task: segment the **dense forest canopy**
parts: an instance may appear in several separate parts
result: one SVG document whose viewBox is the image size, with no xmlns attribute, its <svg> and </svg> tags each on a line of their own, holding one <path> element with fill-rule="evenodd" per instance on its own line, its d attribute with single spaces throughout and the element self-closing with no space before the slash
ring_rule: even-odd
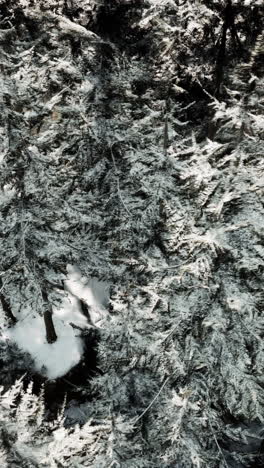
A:
<svg viewBox="0 0 264 468">
<path fill-rule="evenodd" d="M 264 463 L 263 435 L 264 403 L 263 351 L 264 191 L 263 133 L 264 83 L 263 0 L 0 0 L 0 103 L 0 353 L 2 393 L 0 399 L 0 458 L 2 468 L 16 467 L 215 468 L 261 467 Z"/>
</svg>

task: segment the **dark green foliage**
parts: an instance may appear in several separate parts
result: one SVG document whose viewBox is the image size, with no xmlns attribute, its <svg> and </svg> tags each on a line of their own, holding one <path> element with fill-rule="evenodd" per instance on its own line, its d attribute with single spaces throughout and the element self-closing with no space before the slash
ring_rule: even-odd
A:
<svg viewBox="0 0 264 468">
<path fill-rule="evenodd" d="M 31 356 L 28 354 L 21 352 L 14 343 L 4 340 L 0 335 L 0 358 L 1 380 L 1 385 L 6 389 L 11 387 L 15 382 L 15 381 L 23 376 L 27 375 L 27 379 L 32 374 L 34 367 L 34 363 Z"/>
</svg>

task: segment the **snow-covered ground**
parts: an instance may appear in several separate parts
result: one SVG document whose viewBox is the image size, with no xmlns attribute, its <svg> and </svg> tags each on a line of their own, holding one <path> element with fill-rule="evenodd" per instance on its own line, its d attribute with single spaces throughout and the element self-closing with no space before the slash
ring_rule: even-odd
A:
<svg viewBox="0 0 264 468">
<path fill-rule="evenodd" d="M 53 318 L 54 324 L 58 338 L 56 342 L 52 344 L 48 344 L 46 340 L 45 329 L 43 318 L 39 316 L 34 317 L 29 316 L 25 319 L 18 322 L 13 328 L 8 330 L 7 335 L 9 339 L 15 341 L 20 349 L 29 353 L 34 360 L 37 371 L 45 375 L 50 379 L 54 379 L 65 374 L 74 366 L 78 363 L 82 355 L 83 349 L 82 342 L 75 330 L 67 323 L 55 315 Z"/>
<path fill-rule="evenodd" d="M 98 327 L 102 326 L 103 321 L 107 313 L 106 307 L 109 293 L 107 284 L 92 278 L 84 278 L 79 270 L 76 266 L 68 265 L 68 277 L 65 283 L 65 287 L 66 293 L 59 308 L 53 310 L 53 319 L 54 325 L 58 339 L 54 344 L 47 344 L 43 317 L 34 314 L 33 311 L 25 310 L 23 315 L 15 326 L 7 330 L 5 334 L 7 338 L 15 342 L 20 349 L 30 354 L 34 360 L 37 371 L 41 372 L 51 380 L 64 375 L 80 361 L 83 351 L 83 344 L 81 339 L 79 330 L 70 326 L 73 324 L 83 328 L 91 326 L 88 322 L 87 319 L 81 312 L 79 299 L 82 299 L 88 306 L 92 324 Z"/>
</svg>

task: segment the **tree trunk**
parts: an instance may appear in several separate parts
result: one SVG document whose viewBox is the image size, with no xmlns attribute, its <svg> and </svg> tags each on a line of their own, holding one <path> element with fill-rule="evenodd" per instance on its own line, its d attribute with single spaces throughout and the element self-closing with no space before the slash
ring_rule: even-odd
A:
<svg viewBox="0 0 264 468">
<path fill-rule="evenodd" d="M 91 324 L 92 324 L 91 316 L 90 315 L 89 310 L 89 306 L 81 299 L 79 299 L 81 311 L 82 313 L 86 318 L 88 323 Z"/>
<path fill-rule="evenodd" d="M 12 321 L 12 325 L 14 325 L 17 323 L 17 319 L 13 314 L 9 303 L 6 299 L 2 294 L 0 294 L 0 298 L 2 305 L 3 310 L 7 318 L 11 323 Z"/>
<path fill-rule="evenodd" d="M 14 325 L 17 323 L 17 318 L 14 316 L 11 308 L 9 302 L 1 292 L 0 294 L 0 298 L 2 305 L 3 311 L 9 322 L 11 322 L 13 326 Z M 0 278 L 0 288 L 2 288 L 2 281 Z"/>
<path fill-rule="evenodd" d="M 46 332 L 46 338 L 48 343 L 50 344 L 54 343 L 57 339 L 57 337 L 54 326 L 52 316 L 52 312 L 49 307 L 48 302 L 48 295 L 46 290 L 42 288 L 42 296 L 44 304 L 45 309 L 44 314 L 44 320 Z"/>
<path fill-rule="evenodd" d="M 46 338 L 48 343 L 50 344 L 56 342 L 57 338 L 57 337 L 54 326 L 52 317 L 52 313 L 50 310 L 46 310 L 44 313 L 44 320 L 46 331 Z"/>
</svg>

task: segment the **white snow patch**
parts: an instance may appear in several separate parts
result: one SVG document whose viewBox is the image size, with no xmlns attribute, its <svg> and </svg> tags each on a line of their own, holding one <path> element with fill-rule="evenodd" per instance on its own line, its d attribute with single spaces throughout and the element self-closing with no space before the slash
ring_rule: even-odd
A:
<svg viewBox="0 0 264 468">
<path fill-rule="evenodd" d="M 54 308 L 53 312 L 53 316 L 57 317 L 63 322 L 68 323 L 66 324 L 72 323 L 82 328 L 86 328 L 88 325 L 87 319 L 83 314 L 80 309 L 78 298 L 73 296 L 72 294 L 68 293 L 62 300 L 59 308 Z"/>
<path fill-rule="evenodd" d="M 54 379 L 63 376 L 80 361 L 83 351 L 83 345 L 82 340 L 79 336 L 79 330 L 72 327 L 71 323 L 83 329 L 90 326 L 86 318 L 81 311 L 79 299 L 81 299 L 88 305 L 91 320 L 93 325 L 101 326 L 107 313 L 106 307 L 108 302 L 109 294 L 109 285 L 94 278 L 89 279 L 83 276 L 77 266 L 68 265 L 68 278 L 65 282 L 65 294 L 59 307 L 53 309 L 53 320 L 55 329 L 57 336 L 57 341 L 52 344 L 48 344 L 46 340 L 46 331 L 43 317 L 39 316 L 34 316 L 31 309 L 25 308 L 19 313 L 18 322 L 13 328 L 7 329 L 5 334 L 7 338 L 15 342 L 20 349 L 30 354 L 34 360 L 37 371 L 45 375 L 50 379 Z"/>
<path fill-rule="evenodd" d="M 52 344 L 47 344 L 43 317 L 29 317 L 20 321 L 11 329 L 7 331 L 8 336 L 11 340 L 15 341 L 19 348 L 28 353 L 34 358 L 36 369 L 40 372 L 46 374 L 49 379 L 54 379 L 65 374 L 80 361 L 83 351 L 83 347 L 82 340 L 77 336 L 76 331 L 68 324 L 64 322 L 54 314 L 53 319 L 54 325 L 58 338 L 56 342 Z"/>
<path fill-rule="evenodd" d="M 5 185 L 1 191 L 0 189 L 0 205 L 4 205 L 10 201 L 15 195 L 16 193 L 15 189 L 10 187 L 9 185 Z M 0 163 L 1 161 L 1 155 L 0 157 Z"/>
<path fill-rule="evenodd" d="M 83 300 L 88 306 L 91 319 L 92 323 L 97 326 L 101 326 L 103 320 L 107 314 L 106 308 L 108 303 L 109 297 L 109 286 L 106 282 L 100 281 L 95 278 L 90 278 L 84 277 L 78 267 L 74 265 L 68 265 L 67 268 L 68 274 L 68 278 L 65 282 L 65 286 L 66 290 L 70 292 L 74 296 L 78 298 Z"/>
</svg>

